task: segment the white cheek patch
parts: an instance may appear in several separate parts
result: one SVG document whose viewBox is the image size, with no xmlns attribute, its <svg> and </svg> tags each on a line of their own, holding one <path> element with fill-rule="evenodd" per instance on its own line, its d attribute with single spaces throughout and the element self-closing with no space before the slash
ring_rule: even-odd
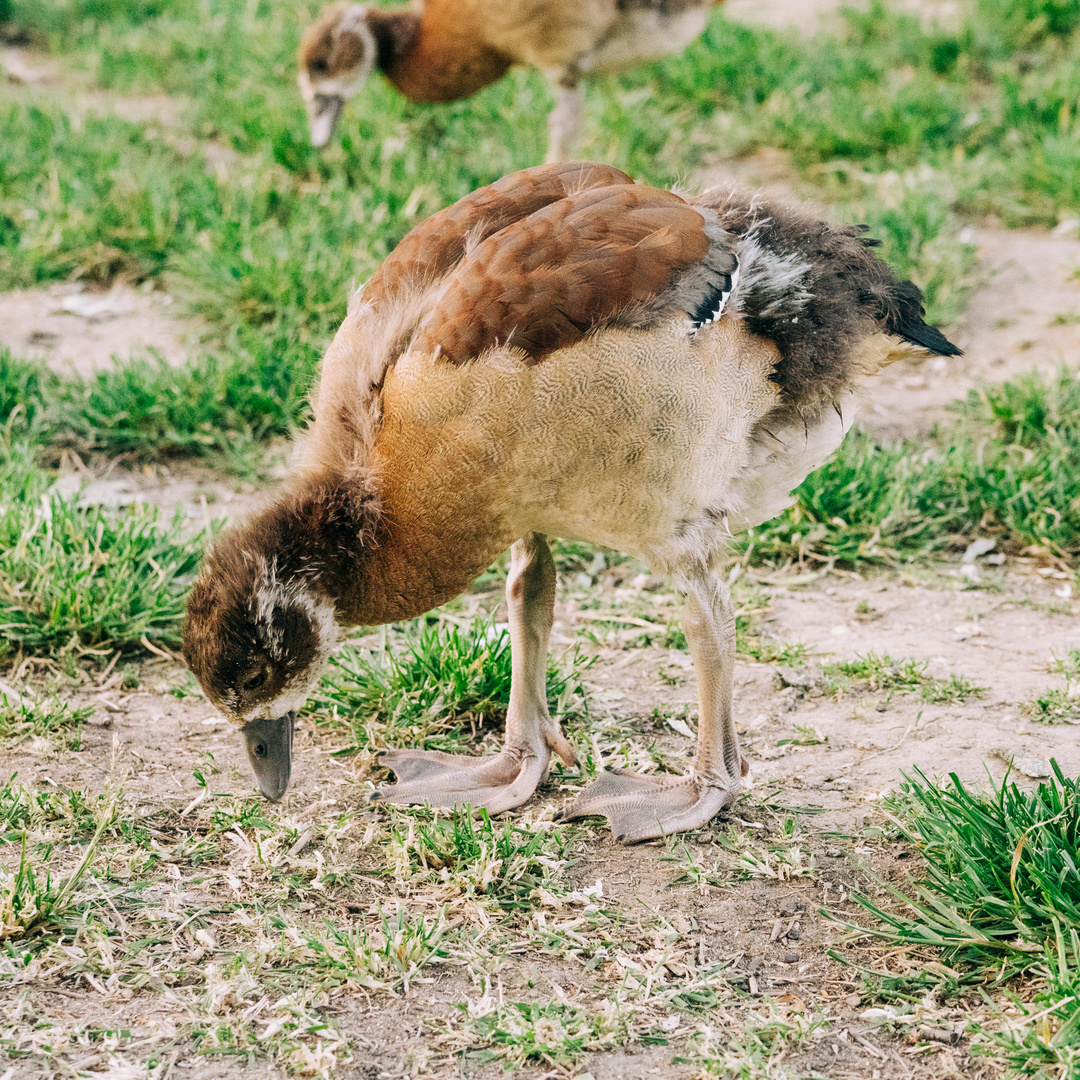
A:
<svg viewBox="0 0 1080 1080">
<path fill-rule="evenodd" d="M 278 578 L 276 558 L 269 561 L 263 560 L 257 577 L 252 606 L 256 632 L 271 659 L 279 663 L 285 661 L 288 650 L 283 628 L 275 623 L 275 613 L 286 608 L 299 608 L 309 617 L 316 639 L 311 662 L 291 679 L 272 702 L 257 704 L 241 715 L 241 724 L 269 715 L 275 717 L 300 708 L 316 684 L 331 653 L 338 644 L 340 635 L 333 604 L 300 579 L 285 583 Z"/>
</svg>

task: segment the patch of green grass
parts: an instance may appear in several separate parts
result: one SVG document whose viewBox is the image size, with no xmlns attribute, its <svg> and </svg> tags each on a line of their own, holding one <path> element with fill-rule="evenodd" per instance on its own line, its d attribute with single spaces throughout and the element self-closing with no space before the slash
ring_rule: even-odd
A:
<svg viewBox="0 0 1080 1080">
<path fill-rule="evenodd" d="M 970 393 L 955 421 L 941 426 L 929 441 L 882 446 L 863 433 L 851 432 L 833 458 L 798 487 L 796 504 L 784 514 L 748 533 L 742 547 L 743 557 L 752 562 L 804 562 L 852 565 L 869 562 L 891 562 L 947 552 L 957 536 L 968 537 L 979 531 L 996 535 L 1008 551 L 1038 544 L 1069 558 L 1080 552 L 1080 476 L 1070 463 L 1080 458 L 1080 382 L 1073 371 L 1062 368 L 1055 376 L 1025 375 Z"/>
<path fill-rule="evenodd" d="M 181 522 L 160 523 L 156 510 L 138 507 L 116 513 L 96 506 L 81 506 L 77 495 L 66 499 L 50 489 L 50 477 L 33 465 L 33 448 L 9 439 L 0 441 L 0 499 L 6 510 L 0 517 L 0 625 L 6 650 L 54 653 L 69 647 L 134 646 L 144 637 L 165 642 L 178 642 L 184 595 L 198 564 L 201 543 L 181 537 Z"/>
<path fill-rule="evenodd" d="M 935 678 L 927 673 L 928 662 L 911 659 L 896 662 L 889 655 L 870 652 L 853 660 L 834 663 L 824 666 L 822 688 L 827 695 L 838 697 L 855 690 L 866 690 L 891 696 L 894 692 L 917 694 L 925 702 L 959 704 L 985 693 L 985 689 L 954 673 L 946 679 Z"/>
<path fill-rule="evenodd" d="M 347 648 L 335 655 L 312 702 L 317 715 L 330 711 L 352 724 L 359 747 L 394 745 L 403 740 L 413 746 L 421 739 L 429 748 L 447 740 L 455 746 L 463 725 L 503 719 L 509 703 L 511 668 L 509 633 L 484 620 L 476 620 L 467 628 L 425 622 L 419 630 L 403 635 L 399 646 L 380 657 Z M 548 703 L 554 714 L 565 714 L 584 693 L 580 678 L 592 661 L 575 650 L 567 654 L 559 666 L 549 661 Z"/>
<path fill-rule="evenodd" d="M 1070 649 L 1062 656 L 1055 656 L 1053 662 L 1053 669 L 1066 677 L 1069 681 L 1080 679 L 1080 649 Z"/>
<path fill-rule="evenodd" d="M 0 690 L 0 739 L 9 740 L 11 746 L 33 736 L 46 737 L 78 727 L 95 712 L 92 707 L 73 708 L 57 700 L 49 702 L 9 701 L 8 696 Z"/>
<path fill-rule="evenodd" d="M 44 365 L 15 357 L 8 348 L 0 348 L 0 427 L 5 427 L 12 431 L 34 426 L 34 422 L 39 418 L 47 397 L 55 391 L 59 381 Z"/>
<path fill-rule="evenodd" d="M 1055 656 L 1052 664 L 1053 670 L 1065 676 L 1066 684 L 1064 688 L 1059 687 L 1049 688 L 1021 705 L 1021 709 L 1036 722 L 1051 724 L 1080 722 L 1080 649 L 1071 649 L 1063 656 Z"/>
<path fill-rule="evenodd" d="M 953 773 L 947 786 L 938 787 L 917 769 L 887 806 L 890 818 L 926 860 L 928 880 L 902 893 L 892 886 L 886 888 L 905 903 L 913 915 L 884 912 L 864 898 L 861 902 L 881 918 L 886 928 L 875 933 L 911 944 L 936 945 L 945 948 L 947 954 L 997 963 L 1003 957 L 1022 958 L 1055 942 L 1059 928 L 1080 926 L 1080 781 L 1065 777 L 1055 760 L 1051 762 L 1055 776 L 1028 793 L 1006 780 L 986 794 L 969 792 Z"/>
<path fill-rule="evenodd" d="M 260 442 L 268 437 L 290 434 L 307 414 L 307 397 L 318 357 L 313 349 L 293 341 L 262 338 L 249 332 L 236 336 L 220 354 L 204 353 L 177 367 L 155 357 L 131 357 L 85 379 L 75 376 L 61 380 L 40 363 L 15 358 L 6 350 L 0 351 L 0 422 L 40 443 L 115 456 L 132 454 L 145 460 L 172 454 L 214 454 L 237 466 L 261 454 Z"/>
<path fill-rule="evenodd" d="M 805 746 L 822 745 L 828 742 L 828 736 L 823 734 L 820 730 L 812 726 L 793 724 L 794 735 L 777 740 L 776 746 L 790 745 L 795 746 Z"/>
<path fill-rule="evenodd" d="M 273 435 L 289 434 L 306 412 L 306 400 L 317 358 L 312 350 L 284 342 L 277 351 L 273 340 L 263 341 L 248 333 L 254 352 L 238 347 L 223 358 L 207 353 L 178 368 L 153 359 L 131 359 L 84 381 L 68 379 L 52 396 L 46 416 L 53 426 L 53 442 L 72 445 L 80 451 L 95 450 L 111 455 L 133 454 L 146 458 L 177 452 L 193 454 L 212 452 L 240 457 L 244 446 Z"/>
<path fill-rule="evenodd" d="M 776 1004 L 769 1004 L 762 1009 L 747 1015 L 736 1030 L 717 1030 L 707 1026 L 695 1039 L 689 1056 L 676 1058 L 675 1062 L 693 1062 L 707 1074 L 728 1077 L 763 1078 L 784 1075 L 778 1071 L 784 1060 L 810 1042 L 827 1022 L 825 1018 L 785 1009 Z"/>
<path fill-rule="evenodd" d="M 975 1045 L 976 1051 L 1004 1060 L 1013 1076 L 1029 1076 L 1047 1080 L 1075 1076 L 1080 1068 L 1080 935 L 1075 927 L 1060 931 L 1035 974 L 1036 988 L 1029 1002 L 1015 1002 L 1020 1016 L 999 1030 L 982 1030 Z"/>
<path fill-rule="evenodd" d="M 898 945 L 939 947 L 945 960 L 999 982 L 1020 977 L 1018 988 L 1027 1002 L 1009 994 L 1022 1016 L 996 1029 L 978 1028 L 974 1046 L 977 1052 L 1005 1057 L 1014 1075 L 1053 1077 L 1072 1075 L 1080 1058 L 1080 935 L 1080 782 L 1067 777 L 1052 759 L 1053 777 L 1028 793 L 1006 779 L 986 793 L 969 792 L 954 773 L 946 786 L 936 786 L 919 770 L 885 806 L 899 833 L 916 846 L 926 863 L 926 879 L 902 886 L 876 878 L 876 884 L 900 905 L 888 909 L 860 894 L 855 897 L 882 925 L 859 930 Z"/>
<path fill-rule="evenodd" d="M 509 822 L 493 823 L 486 810 L 476 815 L 458 809 L 445 816 L 436 814 L 427 819 L 417 811 L 410 811 L 406 820 L 394 820 L 387 846 L 390 865 L 388 872 L 400 880 L 430 880 L 470 895 L 493 898 L 505 910 L 528 909 L 536 905 L 538 888 L 552 888 L 551 878 L 570 864 L 566 856 L 575 843 L 575 832 Z"/>
<path fill-rule="evenodd" d="M 336 982 L 352 982 L 371 989 L 393 990 L 400 987 L 408 991 L 410 983 L 425 966 L 448 955 L 443 940 L 445 930 L 442 919 L 416 915 L 401 907 L 394 913 L 380 912 L 377 922 L 373 920 L 360 927 L 344 929 L 328 923 L 322 930 L 306 934 L 306 944 L 309 954 L 305 961 L 320 976 L 330 975 Z M 271 927 L 279 930 L 288 927 L 284 920 L 271 919 Z"/>
<path fill-rule="evenodd" d="M 349 106 L 338 140 L 323 154 L 311 149 L 292 70 L 296 38 L 315 8 L 300 0 L 272 4 L 222 0 L 127 6 L 40 0 L 12 0 L 13 22 L 105 90 L 134 96 L 173 95 L 148 121 L 70 109 L 40 97 L 13 99 L 0 118 L 8 150 L 0 169 L 0 284 L 18 285 L 69 277 L 166 281 L 227 340 L 243 330 L 318 350 L 343 313 L 347 286 L 366 277 L 412 224 L 481 184 L 541 159 L 551 89 L 537 73 L 519 71 L 463 103 L 412 107 L 378 77 Z M 1075 168 L 1077 60 L 1075 20 L 1048 1 L 1025 5 L 1023 19 L 1000 0 L 973 0 L 960 8 L 956 28 L 945 30 L 880 4 L 846 15 L 843 30 L 809 39 L 731 22 L 718 10 L 705 35 L 682 55 L 589 85 L 585 152 L 625 167 L 644 180 L 667 184 L 692 174 L 709 155 L 751 152 L 761 145 L 787 149 L 797 167 L 813 172 L 848 215 L 866 219 L 885 242 L 884 254 L 926 290 L 932 319 L 950 318 L 960 307 L 974 252 L 958 239 L 958 212 L 992 210 L 1012 220 L 1047 220 L 1080 203 Z"/>
<path fill-rule="evenodd" d="M 28 830 L 38 836 L 48 835 L 48 840 L 40 846 L 50 854 L 54 842 L 79 843 L 88 841 L 101 827 L 129 837 L 137 831 L 137 825 L 132 817 L 122 815 L 120 800 L 112 790 L 93 797 L 80 789 L 38 791 L 15 782 L 18 775 L 13 775 L 0 790 L 0 821 L 3 825 L 3 841 L 17 844 Z"/>
<path fill-rule="evenodd" d="M 1022 711 L 1037 722 L 1049 725 L 1080 722 L 1080 687 L 1068 686 L 1064 688 L 1049 688 L 1021 705 Z"/>
<path fill-rule="evenodd" d="M 47 932 L 64 919 L 75 906 L 76 890 L 95 857 L 102 834 L 111 821 L 112 814 L 105 814 L 101 819 L 77 867 L 61 883 L 54 883 L 51 873 L 46 870 L 43 882 L 40 867 L 36 869 L 28 855 L 26 835 L 22 836 L 19 864 L 14 871 L 0 865 L 0 942 L 25 940 L 39 933 Z"/>
<path fill-rule="evenodd" d="M 478 1014 L 470 1010 L 463 1023 L 474 1048 L 466 1056 L 479 1065 L 500 1061 L 507 1070 L 538 1062 L 550 1067 L 566 1066 L 581 1059 L 587 1051 L 610 1049 L 622 1044 L 628 1037 L 624 1021 L 613 1008 L 605 1014 L 562 1002 L 540 1003 L 517 1003 L 495 1005 L 489 1010 Z"/>
</svg>

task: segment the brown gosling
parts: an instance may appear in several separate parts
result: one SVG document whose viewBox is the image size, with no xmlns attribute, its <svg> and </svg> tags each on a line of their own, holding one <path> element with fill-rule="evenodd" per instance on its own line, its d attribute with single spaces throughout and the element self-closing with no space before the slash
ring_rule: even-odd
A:
<svg viewBox="0 0 1080 1080">
<path fill-rule="evenodd" d="M 506 591 L 512 652 L 512 681 L 504 750 L 488 758 L 413 749 L 386 751 L 381 760 L 398 778 L 373 796 L 389 802 L 510 810 L 529 800 L 555 756 L 572 767 L 577 755 L 547 710 L 545 679 L 556 579 L 547 534 L 604 544 L 643 559 L 685 594 L 682 622 L 697 676 L 700 720 L 696 762 L 684 778 L 605 771 L 561 816 L 606 815 L 617 838 L 631 843 L 701 826 L 736 799 L 748 768 L 732 718 L 735 612 L 720 566 L 732 534 L 768 520 L 792 503 L 791 491 L 838 447 L 856 414 L 855 385 L 901 356 L 959 352 L 922 317 L 920 290 L 895 278 L 860 228 L 828 225 L 800 210 L 714 190 L 692 200 L 639 184 L 605 164 L 573 163 L 526 169 L 472 194 L 413 229 L 358 294 L 324 359 L 311 428 L 300 437 L 297 475 L 269 507 L 217 540 L 190 595 L 183 653 L 211 702 L 240 730 L 262 793 L 277 800 L 289 784 L 293 722 L 339 639 L 339 626 L 372 626 L 416 617 L 462 593 L 509 544 L 512 556 Z"/>
</svg>

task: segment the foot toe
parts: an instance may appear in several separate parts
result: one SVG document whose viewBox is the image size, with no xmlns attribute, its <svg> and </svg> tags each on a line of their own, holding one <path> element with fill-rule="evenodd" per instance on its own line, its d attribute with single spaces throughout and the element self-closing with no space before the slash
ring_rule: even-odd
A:
<svg viewBox="0 0 1080 1080">
<path fill-rule="evenodd" d="M 491 757 L 472 757 L 416 750 L 390 751 L 382 753 L 379 763 L 395 772 L 398 782 L 381 787 L 371 795 L 372 800 L 407 805 L 423 804 L 447 808 L 468 805 L 498 813 L 519 806 L 531 796 L 543 774 L 548 760 L 511 748 Z"/>
<path fill-rule="evenodd" d="M 452 772 L 467 771 L 483 765 L 486 759 L 446 753 L 438 751 L 407 750 L 385 750 L 380 752 L 377 763 L 393 771 L 397 778 L 398 786 L 447 775 Z"/>
</svg>

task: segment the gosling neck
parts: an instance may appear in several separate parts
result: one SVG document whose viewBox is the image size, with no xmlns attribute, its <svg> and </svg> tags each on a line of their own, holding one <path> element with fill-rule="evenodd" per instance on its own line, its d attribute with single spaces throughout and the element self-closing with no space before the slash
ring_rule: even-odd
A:
<svg viewBox="0 0 1080 1080">
<path fill-rule="evenodd" d="M 333 604 L 335 621 L 343 625 L 370 626 L 411 619 L 461 594 L 490 565 L 502 550 L 501 536 L 471 530 L 466 543 L 426 516 L 409 513 L 410 506 L 386 506 L 378 494 L 368 489 L 354 490 L 342 480 L 307 485 L 259 516 L 249 527 L 253 546 L 264 546 L 265 554 L 274 560 L 279 581 L 290 582 Z"/>
</svg>

